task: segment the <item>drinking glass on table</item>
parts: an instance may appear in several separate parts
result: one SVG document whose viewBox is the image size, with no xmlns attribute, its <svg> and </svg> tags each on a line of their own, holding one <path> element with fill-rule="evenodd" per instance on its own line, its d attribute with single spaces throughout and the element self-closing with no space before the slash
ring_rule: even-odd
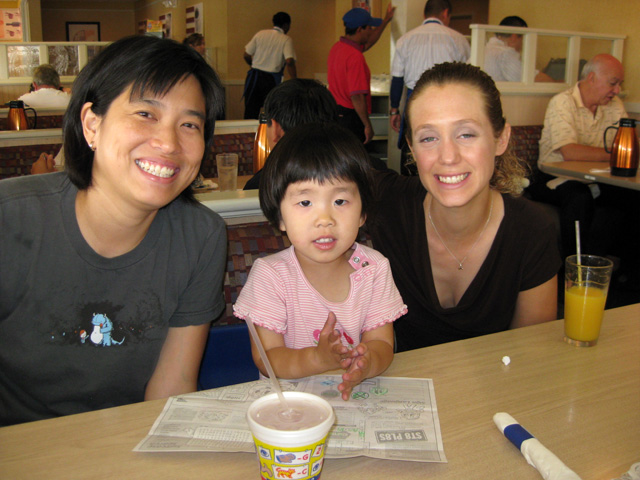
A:
<svg viewBox="0 0 640 480">
<path fill-rule="evenodd" d="M 216 155 L 216 159 L 218 176 L 218 180 L 220 191 L 230 191 L 237 190 L 238 157 L 238 155 L 234 153 L 222 153 Z"/>
<path fill-rule="evenodd" d="M 564 339 L 567 343 L 578 346 L 591 346 L 596 344 L 599 336 L 613 264 L 612 260 L 602 257 L 582 254 L 567 257 L 565 263 L 565 295 L 564 318 L 565 334 Z"/>
</svg>

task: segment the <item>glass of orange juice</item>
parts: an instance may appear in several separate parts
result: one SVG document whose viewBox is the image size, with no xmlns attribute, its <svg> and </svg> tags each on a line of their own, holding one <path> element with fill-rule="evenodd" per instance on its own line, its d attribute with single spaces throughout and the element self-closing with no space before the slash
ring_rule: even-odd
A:
<svg viewBox="0 0 640 480">
<path fill-rule="evenodd" d="M 565 289 L 564 312 L 565 341 L 576 346 L 591 346 L 596 344 L 599 336 L 613 264 L 612 260 L 602 257 L 582 254 L 569 256 L 565 261 Z"/>
</svg>

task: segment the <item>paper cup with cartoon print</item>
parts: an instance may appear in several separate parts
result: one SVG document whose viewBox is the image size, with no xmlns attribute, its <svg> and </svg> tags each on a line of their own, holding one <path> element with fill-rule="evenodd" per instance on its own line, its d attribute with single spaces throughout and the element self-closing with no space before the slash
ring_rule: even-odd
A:
<svg viewBox="0 0 640 480">
<path fill-rule="evenodd" d="M 252 432 L 260 465 L 260 478 L 264 480 L 282 479 L 311 480 L 320 478 L 326 447 L 326 442 L 329 431 L 335 420 L 335 415 L 332 407 L 327 401 L 315 395 L 302 392 L 282 392 L 293 413 L 287 411 L 276 394 L 270 394 L 253 401 L 247 412 L 247 421 Z"/>
</svg>

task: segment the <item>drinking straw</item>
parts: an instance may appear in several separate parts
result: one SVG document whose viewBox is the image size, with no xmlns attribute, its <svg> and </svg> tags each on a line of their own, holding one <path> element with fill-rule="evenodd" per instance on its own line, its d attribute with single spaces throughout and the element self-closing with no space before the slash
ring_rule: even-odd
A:
<svg viewBox="0 0 640 480">
<path fill-rule="evenodd" d="M 281 402 L 289 412 L 291 409 L 283 394 L 271 364 L 268 358 L 258 334 L 252 321 L 248 317 L 245 320 L 251 335 L 258 349 L 261 358 L 267 370 L 271 383 Z"/>
<path fill-rule="evenodd" d="M 578 269 L 578 281 L 581 286 L 582 283 L 581 268 L 581 253 L 580 232 L 580 228 L 579 221 L 577 220 L 575 221 L 576 243 L 576 254 Z"/>
</svg>

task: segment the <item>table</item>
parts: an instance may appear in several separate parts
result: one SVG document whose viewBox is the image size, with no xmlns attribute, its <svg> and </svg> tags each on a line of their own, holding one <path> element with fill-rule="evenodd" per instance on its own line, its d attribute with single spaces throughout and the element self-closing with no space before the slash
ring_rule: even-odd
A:
<svg viewBox="0 0 640 480">
<path fill-rule="evenodd" d="M 252 176 L 247 175 L 245 176 L 238 176 L 238 190 L 234 191 L 223 191 L 206 189 L 195 192 L 195 199 L 205 206 L 218 213 L 225 221 L 227 225 L 246 223 L 260 222 L 266 220 L 260 207 L 258 190 L 241 190 Z M 218 183 L 218 178 L 210 178 L 211 181 Z"/>
<path fill-rule="evenodd" d="M 618 478 L 640 459 L 640 304 L 606 311 L 600 341 L 595 347 L 581 348 L 564 344 L 562 320 L 397 354 L 385 375 L 433 378 L 447 462 L 443 464 L 378 460 L 365 457 L 326 460 L 322 479 L 390 479 L 395 478 L 540 480 L 540 475 L 502 435 L 491 420 L 499 410 L 509 413 L 585 480 Z M 248 453 L 177 453 L 143 454 L 130 451 L 148 432 L 166 401 L 159 400 L 59 418 L 0 428 L 0 477 L 15 479 L 26 478 L 229 479 L 258 479 L 256 455 Z M 510 355 L 511 363 L 506 367 L 501 361 L 504 355 Z"/>
<path fill-rule="evenodd" d="M 553 162 L 541 163 L 539 167 L 541 171 L 551 175 L 562 176 L 603 183 L 619 187 L 636 190 L 640 190 L 640 176 L 628 177 L 614 176 L 607 172 L 592 172 L 593 169 L 602 170 L 609 168 L 609 162 L 561 161 L 563 162 Z"/>
<path fill-rule="evenodd" d="M 220 180 L 216 177 L 207 178 L 203 180 L 212 182 L 216 184 L 216 188 L 195 188 L 193 189 L 196 194 L 211 192 L 220 192 L 218 185 Z M 242 190 L 246 184 L 254 175 L 237 175 L 237 189 Z"/>
</svg>

